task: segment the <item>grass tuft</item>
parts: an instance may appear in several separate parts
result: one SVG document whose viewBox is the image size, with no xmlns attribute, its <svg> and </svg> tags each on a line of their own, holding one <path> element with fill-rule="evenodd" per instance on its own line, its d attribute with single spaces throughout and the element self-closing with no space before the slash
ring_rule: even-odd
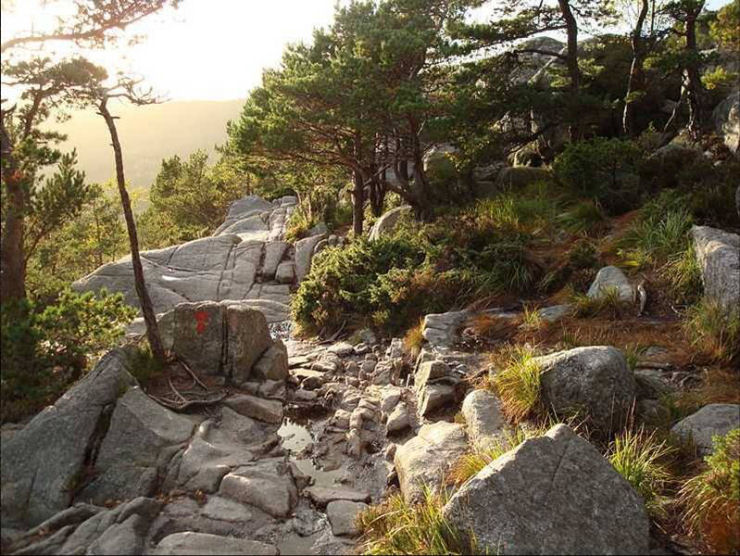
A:
<svg viewBox="0 0 740 556">
<path fill-rule="evenodd" d="M 663 494 L 668 483 L 672 478 L 667 466 L 667 458 L 671 455 L 672 451 L 665 441 L 659 441 L 654 432 L 648 433 L 643 429 L 636 431 L 627 430 L 615 438 L 610 445 L 607 458 L 620 475 L 624 477 L 642 497 L 645 503 L 648 513 L 655 517 L 665 517 L 668 500 Z"/>
<path fill-rule="evenodd" d="M 532 349 L 525 346 L 515 346 L 507 356 L 508 361 L 505 368 L 490 379 L 490 386 L 500 397 L 504 414 L 516 424 L 534 413 L 540 402 L 540 376 L 541 370 L 539 365 L 535 360 L 535 355 Z"/>
<path fill-rule="evenodd" d="M 736 312 L 728 312 L 717 302 L 705 298 L 688 310 L 684 328 L 689 340 L 694 347 L 717 363 L 728 364 L 740 359 L 740 315 Z"/>
<path fill-rule="evenodd" d="M 525 427 L 521 426 L 516 427 L 513 432 L 507 431 L 502 436 L 498 437 L 483 449 L 478 449 L 463 455 L 454 463 L 449 472 L 447 478 L 448 483 L 458 487 L 476 475 L 489 464 L 501 456 L 520 445 L 526 439 L 544 435 L 551 425 Z"/>
<path fill-rule="evenodd" d="M 480 553 L 474 540 L 454 527 L 442 516 L 442 510 L 447 500 L 443 495 L 434 494 L 425 489 L 423 501 L 417 504 L 407 504 L 400 494 L 395 494 L 379 505 L 372 506 L 361 513 L 358 519 L 363 534 L 361 542 L 361 549 L 364 554 L 469 554 Z"/>
<path fill-rule="evenodd" d="M 592 298 L 585 294 L 578 293 L 572 294 L 571 303 L 573 306 L 574 314 L 578 317 L 607 317 L 612 319 L 616 319 L 624 317 L 631 311 L 632 307 L 631 303 L 620 298 L 619 292 L 616 287 L 609 287 L 601 290 L 600 295 Z"/>
<path fill-rule="evenodd" d="M 679 492 L 679 500 L 684 508 L 684 523 L 692 536 L 701 540 L 709 552 L 728 554 L 740 552 L 740 429 L 734 429 L 723 437 L 714 437 L 714 453 L 705 458 L 706 469 L 698 475 L 686 482 Z"/>
</svg>

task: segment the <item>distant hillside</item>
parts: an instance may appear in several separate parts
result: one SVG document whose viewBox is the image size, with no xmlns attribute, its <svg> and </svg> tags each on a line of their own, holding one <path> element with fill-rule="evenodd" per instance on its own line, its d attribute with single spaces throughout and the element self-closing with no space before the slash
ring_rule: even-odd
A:
<svg viewBox="0 0 740 556">
<path fill-rule="evenodd" d="M 135 188 L 149 188 L 159 169 L 162 159 L 175 155 L 186 156 L 198 149 L 205 149 L 210 153 L 214 153 L 214 146 L 225 142 L 227 120 L 236 119 L 244 103 L 243 99 L 230 101 L 175 101 L 157 105 L 138 107 L 126 106 L 114 107 L 111 112 L 120 117 L 117 124 L 122 143 L 127 181 Z M 102 182 L 114 177 L 114 161 L 108 133 L 102 118 L 90 110 L 75 112 L 70 120 L 53 128 L 68 135 L 68 139 L 63 145 L 64 151 L 77 147 L 80 168 L 84 170 L 91 182 Z"/>
</svg>

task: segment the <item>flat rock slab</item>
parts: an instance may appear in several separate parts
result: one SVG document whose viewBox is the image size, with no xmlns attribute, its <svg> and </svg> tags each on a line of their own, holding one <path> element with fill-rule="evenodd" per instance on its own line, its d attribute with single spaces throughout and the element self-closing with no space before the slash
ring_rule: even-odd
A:
<svg viewBox="0 0 740 556">
<path fill-rule="evenodd" d="M 79 499 L 102 505 L 109 499 L 128 499 L 152 494 L 159 471 L 163 469 L 178 446 L 189 440 L 195 428 L 194 421 L 159 405 L 145 394 L 138 386 L 129 390 L 118 402 L 111 418 L 109 429 L 102 442 L 95 466 L 98 475 L 79 495 Z"/>
<path fill-rule="evenodd" d="M 283 406 L 280 401 L 272 400 L 268 400 L 245 394 L 237 394 L 225 399 L 223 403 L 228 407 L 240 414 L 248 417 L 269 423 L 277 424 L 281 422 L 283 418 Z"/>
<path fill-rule="evenodd" d="M 672 432 L 684 439 L 691 439 L 702 454 L 710 454 L 713 450 L 712 437 L 717 436 L 724 436 L 733 429 L 740 428 L 740 404 L 709 404 L 679 422 L 672 428 Z"/>
<path fill-rule="evenodd" d="M 460 488 L 443 509 L 443 515 L 459 530 L 475 536 L 480 551 L 501 554 L 647 554 L 649 547 L 649 522 L 642 499 L 589 442 L 577 436 L 566 425 L 557 425 L 541 437 L 527 440 L 518 447 L 495 460 Z"/>
<path fill-rule="evenodd" d="M 226 475 L 222 480 L 220 490 L 221 495 L 256 507 L 274 517 L 287 517 L 297 503 L 297 489 L 289 471 L 280 469 L 280 464 L 268 461 L 264 461 L 257 464 L 241 467 Z"/>
<path fill-rule="evenodd" d="M 212 555 L 274 555 L 278 554 L 276 546 L 256 541 L 196 532 L 181 532 L 169 535 L 161 540 L 151 554 L 162 556 L 191 555 L 207 556 Z"/>
<path fill-rule="evenodd" d="M 328 487 L 312 486 L 304 489 L 304 493 L 319 507 L 324 507 L 331 502 L 339 500 L 358 502 L 370 502 L 370 492 L 337 487 L 338 488 Z"/>
</svg>

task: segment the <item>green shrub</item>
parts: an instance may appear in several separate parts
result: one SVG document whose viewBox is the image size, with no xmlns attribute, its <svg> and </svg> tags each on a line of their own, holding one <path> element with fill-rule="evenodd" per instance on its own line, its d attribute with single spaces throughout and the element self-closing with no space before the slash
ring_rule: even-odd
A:
<svg viewBox="0 0 740 556">
<path fill-rule="evenodd" d="M 700 539 L 707 548 L 709 553 L 734 554 L 740 552 L 740 429 L 734 429 L 723 437 L 717 436 L 713 437 L 714 447 L 713 453 L 705 458 L 706 469 L 685 483 L 679 494 L 679 499 L 684 508 L 684 522 L 692 535 Z"/>
<path fill-rule="evenodd" d="M 424 225 L 414 222 L 401 222 L 394 234 L 371 243 L 362 237 L 343 249 L 326 249 L 313 260 L 310 273 L 302 283 L 293 302 L 293 314 L 298 325 L 307 332 L 338 328 L 343 323 L 368 325 L 373 324 L 392 334 L 404 331 L 425 314 L 463 306 L 480 297 L 507 292 L 522 294 L 532 288 L 541 273 L 539 263 L 528 255 L 525 247 L 531 235 L 510 227 L 511 220 L 502 221 L 485 215 L 485 208 L 481 205 L 469 211 L 456 211 Z"/>
<path fill-rule="evenodd" d="M 557 217 L 558 222 L 567 230 L 573 233 L 595 235 L 603 231 L 607 226 L 608 218 L 601 206 L 592 200 L 587 200 L 578 202 Z"/>
<path fill-rule="evenodd" d="M 627 140 L 598 138 L 587 141 L 582 141 L 568 144 L 563 152 L 556 159 L 553 166 L 557 179 L 566 186 L 578 197 L 588 197 L 599 203 L 609 214 L 619 214 L 637 206 L 640 200 L 639 178 L 637 173 L 641 160 L 641 150 L 636 144 Z"/>
<path fill-rule="evenodd" d="M 94 358 L 103 350 L 111 347 L 122 337 L 125 325 L 134 318 L 137 310 L 125 304 L 121 294 L 109 294 L 103 290 L 97 298 L 91 293 L 78 294 L 66 288 L 52 304 L 43 307 L 30 301 L 2 303 L 2 354 L 0 358 L 0 368 L 2 384 L 2 421 L 16 420 L 36 411 L 52 401 L 87 369 L 89 361 Z"/>
<path fill-rule="evenodd" d="M 480 553 L 473 538 L 458 530 L 447 521 L 442 514 L 442 510 L 447 500 L 443 495 L 432 494 L 429 490 L 425 490 L 423 500 L 416 505 L 406 503 L 401 494 L 395 494 L 381 504 L 372 506 L 364 511 L 357 517 L 362 531 L 361 549 L 364 554 L 472 554 Z"/>
</svg>

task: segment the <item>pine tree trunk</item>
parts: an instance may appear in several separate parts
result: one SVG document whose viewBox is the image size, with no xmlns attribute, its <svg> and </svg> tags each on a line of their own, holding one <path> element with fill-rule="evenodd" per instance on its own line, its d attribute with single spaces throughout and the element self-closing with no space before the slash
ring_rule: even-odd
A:
<svg viewBox="0 0 740 556">
<path fill-rule="evenodd" d="M 702 121 L 700 96 L 701 86 L 698 64 L 698 52 L 696 40 L 696 21 L 704 3 L 700 2 L 687 16 L 685 32 L 686 32 L 686 46 L 688 62 L 685 69 L 685 82 L 689 112 L 689 120 L 687 128 L 692 139 L 697 140 L 700 134 Z"/>
<path fill-rule="evenodd" d="M 353 172 L 353 180 L 354 186 L 352 191 L 353 201 L 353 231 L 355 237 L 360 237 L 363 232 L 364 208 L 364 182 L 363 177 L 360 171 L 355 169 Z"/>
<path fill-rule="evenodd" d="M 644 89 L 644 74 L 643 70 L 644 60 L 644 51 L 642 35 L 642 29 L 648 13 L 648 0 L 642 0 L 641 8 L 631 39 L 631 43 L 633 55 L 625 98 L 625 102 L 622 125 L 624 133 L 628 136 L 634 135 L 634 111 L 635 105 L 634 94 Z"/>
<path fill-rule="evenodd" d="M 23 179 L 12 151 L 11 141 L 3 120 L 0 126 L 0 150 L 3 161 L 2 169 L 3 195 L 7 195 L 7 211 L 0 241 L 0 301 L 4 302 L 12 300 L 25 299 L 25 255 L 24 244 L 26 197 L 23 184 Z"/>
<path fill-rule="evenodd" d="M 128 232 L 135 285 L 146 327 L 147 336 L 153 355 L 158 362 L 165 364 L 165 354 L 159 333 L 156 318 L 146 286 L 140 256 L 136 226 L 128 193 L 126 189 L 121 145 L 118 136 L 114 120 L 107 107 L 107 99 L 103 99 L 99 106 L 100 113 L 105 120 L 110 134 L 115 157 L 116 179 Z"/>
<path fill-rule="evenodd" d="M 570 80 L 570 90 L 573 97 L 573 102 L 575 102 L 579 93 L 580 87 L 580 74 L 578 64 L 578 27 L 576 19 L 571 9 L 569 0 L 558 0 L 558 4 L 566 26 L 567 40 L 567 47 L 566 62 L 568 73 Z M 570 116 L 574 120 L 569 127 L 569 132 L 571 140 L 576 140 L 580 135 L 580 130 L 579 113 L 575 113 Z"/>
<path fill-rule="evenodd" d="M 2 230 L 1 257 L 2 278 L 0 292 L 0 300 L 4 302 L 26 298 L 25 287 L 24 217 L 26 201 L 22 181 L 16 174 L 17 170 L 3 174 L 8 205 L 4 229 Z"/>
</svg>

